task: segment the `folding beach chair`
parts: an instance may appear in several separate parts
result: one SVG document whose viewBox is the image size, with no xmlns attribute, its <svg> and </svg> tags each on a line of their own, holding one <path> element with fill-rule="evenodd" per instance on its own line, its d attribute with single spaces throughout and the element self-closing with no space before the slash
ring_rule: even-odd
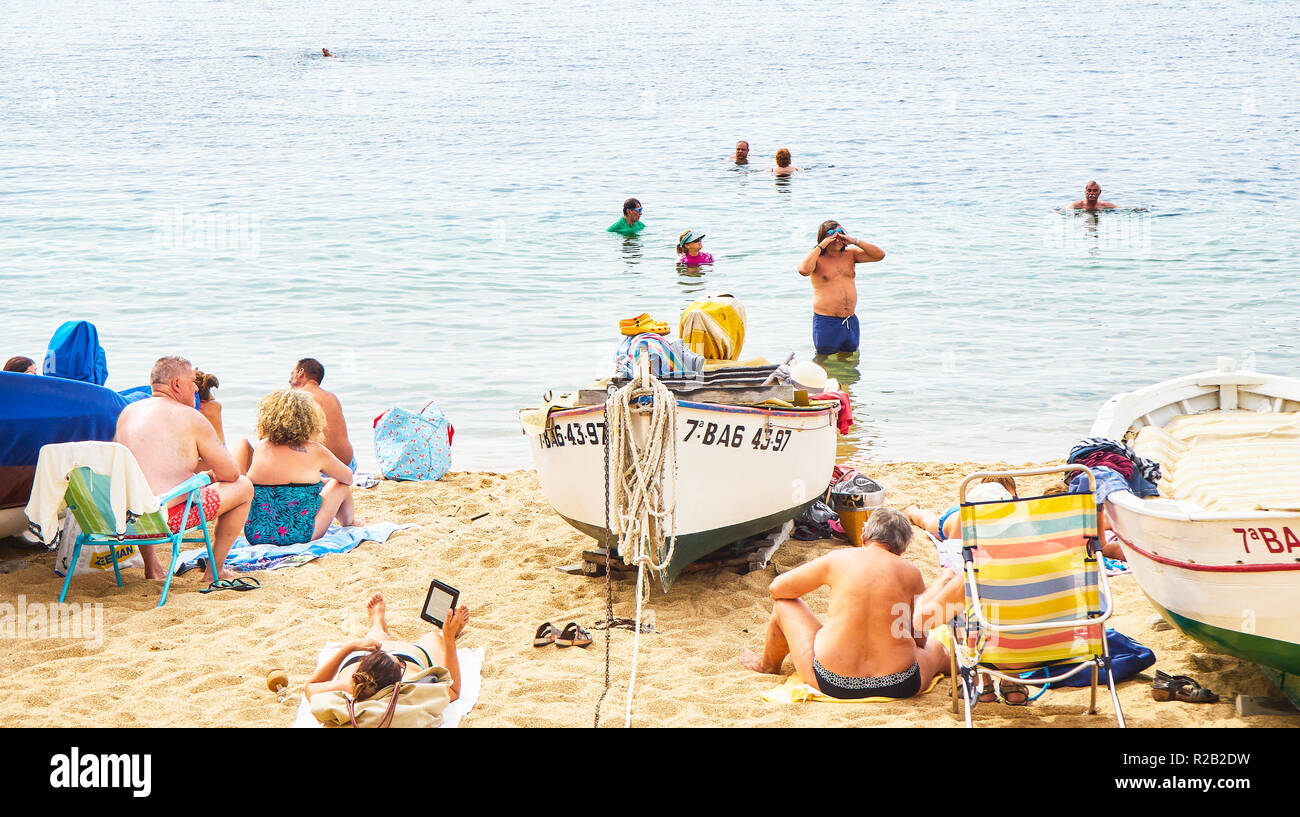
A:
<svg viewBox="0 0 1300 817">
<path fill-rule="evenodd" d="M 77 538 L 59 601 L 64 601 L 82 549 L 85 545 L 106 547 L 110 550 L 117 586 L 123 586 L 118 560 L 118 547 L 122 545 L 170 545 L 172 554 L 159 605 L 165 604 L 183 544 L 203 542 L 207 550 L 209 564 L 216 564 L 199 493 L 211 481 L 206 473 L 196 475 L 158 497 L 160 510 L 138 516 L 128 512 L 123 533 L 117 533 L 117 521 L 112 508 L 112 482 L 109 476 L 97 473 L 89 467 L 79 466 L 69 472 L 64 502 L 82 530 Z M 186 495 L 183 520 L 190 521 L 191 508 L 198 507 L 197 524 L 189 525 L 177 533 L 171 533 L 166 517 L 168 502 Z M 118 446 L 131 458 L 130 451 L 116 443 L 81 443 L 69 445 Z M 194 536 L 185 539 L 185 532 L 196 531 Z M 38 484 L 40 479 L 38 463 Z"/>
<path fill-rule="evenodd" d="M 953 713 L 964 700 L 966 726 L 972 726 L 971 712 L 979 697 L 984 676 L 1008 682 L 1045 688 L 1091 668 L 1091 699 L 1087 714 L 1096 714 L 1098 671 L 1105 669 L 1119 727 L 1125 726 L 1115 687 L 1103 628 L 1112 613 L 1111 595 L 1101 561 L 1095 488 L 1091 472 L 1084 465 L 1059 468 L 977 473 L 967 477 L 961 485 L 962 566 L 965 577 L 965 612 L 950 623 L 952 637 Z M 987 476 L 1029 476 L 1060 472 L 1088 473 L 1089 492 L 986 502 L 966 502 L 967 487 Z M 1031 679 L 1021 676 L 1039 668 L 1046 671 Z"/>
</svg>

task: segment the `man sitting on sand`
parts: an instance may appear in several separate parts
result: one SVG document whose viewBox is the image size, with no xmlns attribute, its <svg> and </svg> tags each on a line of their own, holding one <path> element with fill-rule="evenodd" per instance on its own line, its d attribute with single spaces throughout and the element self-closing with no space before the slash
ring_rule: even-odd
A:
<svg viewBox="0 0 1300 817">
<path fill-rule="evenodd" d="M 908 698 L 927 688 L 935 674 L 945 671 L 951 659 L 941 643 L 927 640 L 925 634 L 912 635 L 911 601 L 926 590 L 920 571 L 902 558 L 913 533 L 908 520 L 898 511 L 884 507 L 874 512 L 863 529 L 863 547 L 833 551 L 778 576 L 769 587 L 774 602 L 762 654 L 744 650 L 739 659 L 744 666 L 757 672 L 778 674 L 787 654 L 802 679 L 825 695 L 842 699 L 873 697 Z M 824 626 L 800 598 L 824 585 L 831 587 L 827 618 Z"/>
<path fill-rule="evenodd" d="M 213 483 L 200 490 L 203 513 L 207 521 L 217 520 L 212 548 L 217 565 L 209 565 L 204 575 L 205 581 L 233 578 L 235 574 L 222 569 L 226 556 L 247 518 L 253 491 L 251 482 L 241 475 L 234 459 L 222 445 L 211 423 L 194 407 L 197 388 L 194 367 L 181 357 L 163 357 L 156 362 L 151 372 L 151 397 L 131 403 L 119 414 L 114 441 L 130 448 L 154 493 L 162 494 L 206 469 Z M 164 569 L 155 555 L 154 546 L 140 546 L 147 578 L 162 578 Z M 174 533 L 181 529 L 186 497 L 182 495 L 170 505 L 167 516 L 169 526 Z M 199 518 L 198 508 L 192 507 L 186 525 L 197 525 Z"/>
<path fill-rule="evenodd" d="M 326 423 L 323 438 L 324 445 L 342 462 L 355 472 L 357 468 L 353 447 L 349 439 L 345 420 L 339 399 L 332 393 L 321 388 L 324 372 L 322 363 L 314 359 L 308 358 L 299 361 L 292 372 L 289 381 L 289 386 L 307 391 L 325 414 Z"/>
<path fill-rule="evenodd" d="M 1073 202 L 1065 209 L 1081 209 L 1091 211 L 1106 209 L 1115 209 L 1116 205 L 1110 202 L 1100 200 L 1101 189 L 1097 181 L 1093 180 L 1085 186 L 1084 199 Z"/>
<path fill-rule="evenodd" d="M 877 262 L 885 257 L 884 251 L 872 244 L 849 237 L 837 221 L 829 220 L 820 225 L 817 236 L 818 243 L 798 267 L 799 274 L 811 278 L 814 292 L 813 340 L 817 355 L 839 354 L 843 358 L 858 350 L 860 337 L 859 321 L 855 314 L 857 299 L 855 280 L 855 266 L 860 263 Z"/>
</svg>

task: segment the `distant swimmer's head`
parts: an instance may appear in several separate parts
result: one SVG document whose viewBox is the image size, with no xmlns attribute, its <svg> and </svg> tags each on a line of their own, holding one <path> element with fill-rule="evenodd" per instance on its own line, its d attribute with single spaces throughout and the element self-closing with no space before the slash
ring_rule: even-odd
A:
<svg viewBox="0 0 1300 817">
<path fill-rule="evenodd" d="M 735 164 L 747 164 L 747 158 L 749 151 L 749 142 L 742 140 L 737 143 L 735 154 Z"/>
<path fill-rule="evenodd" d="M 324 57 L 332 58 L 337 56 L 332 53 L 326 48 L 322 48 L 322 53 Z"/>
<path fill-rule="evenodd" d="M 845 231 L 837 221 L 829 220 L 822 223 L 819 228 L 817 236 L 817 243 L 820 244 L 830 235 L 835 234 L 836 240 L 830 247 L 834 249 L 841 249 L 846 245 Z"/>
<path fill-rule="evenodd" d="M 1085 188 L 1085 201 L 1090 204 L 1094 204 L 1100 199 L 1101 189 L 1098 183 L 1094 180 L 1088 182 Z"/>
<path fill-rule="evenodd" d="M 691 256 L 698 255 L 702 249 L 702 240 L 705 236 L 704 234 L 695 232 L 691 230 L 687 230 L 679 236 L 679 240 L 676 248 L 678 253 Z"/>
<path fill-rule="evenodd" d="M 642 211 L 642 206 L 638 199 L 630 198 L 623 203 L 623 214 L 625 219 L 629 225 L 636 223 L 640 219 Z"/>
<path fill-rule="evenodd" d="M 324 413 L 308 392 L 293 388 L 274 391 L 264 396 L 257 405 L 256 424 L 256 433 L 258 437 L 279 445 L 299 445 L 310 440 L 321 440 L 325 424 Z"/>
<path fill-rule="evenodd" d="M 785 148 L 780 148 L 775 155 L 775 159 L 777 166 L 782 168 L 789 167 L 791 163 L 791 155 L 789 150 Z"/>
</svg>

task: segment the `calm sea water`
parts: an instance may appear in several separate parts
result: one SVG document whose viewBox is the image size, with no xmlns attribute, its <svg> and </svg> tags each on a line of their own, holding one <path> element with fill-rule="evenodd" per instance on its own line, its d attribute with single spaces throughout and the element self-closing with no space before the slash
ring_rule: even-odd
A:
<svg viewBox="0 0 1300 817">
<path fill-rule="evenodd" d="M 1111 393 L 1213 365 L 1214 355 L 1233 355 L 1268 371 L 1297 376 L 1300 152 L 1300 9 L 1290 2 L 969 3 L 938 9 L 901 1 L 851 7 L 741 2 L 720 10 L 693 4 L 501 3 L 46 2 L 0 17 L 0 355 L 39 356 L 60 321 L 82 317 L 98 324 L 115 389 L 143 383 L 155 356 L 178 353 L 219 376 L 229 435 L 248 434 L 257 397 L 283 384 L 298 357 L 317 356 L 345 406 L 363 465 L 371 464 L 370 419 L 386 408 L 438 402 L 457 425 L 455 468 L 529 466 L 514 413 L 549 389 L 572 388 L 607 370 L 620 318 L 648 311 L 674 325 L 682 306 L 709 292 L 733 292 L 749 311 L 746 355 L 811 357 L 811 286 L 794 271 L 824 218 L 887 250 L 885 262 L 858 268 L 864 345 L 858 364 L 830 366 L 852 392 L 858 424 L 842 453 L 860 459 L 1045 457 L 1063 455 Z M 674 237 L 687 228 L 701 231 L 718 264 L 699 278 L 675 271 Z M 1055 213 L 1093 177 L 1124 211 L 1088 216 Z M 642 199 L 647 230 L 634 242 L 604 232 L 628 195 Z M 763 171 L 781 146 L 807 171 L 782 181 Z M 724 159 L 738 138 L 751 142 L 753 165 L 738 170 Z"/>
</svg>

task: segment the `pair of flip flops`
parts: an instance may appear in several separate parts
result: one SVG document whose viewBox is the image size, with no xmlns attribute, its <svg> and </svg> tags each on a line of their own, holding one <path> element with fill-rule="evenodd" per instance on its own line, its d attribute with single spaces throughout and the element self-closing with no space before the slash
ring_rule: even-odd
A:
<svg viewBox="0 0 1300 817">
<path fill-rule="evenodd" d="M 1191 703 L 1216 703 L 1220 700 L 1218 695 L 1188 676 L 1182 675 L 1170 675 L 1157 669 L 1155 679 L 1151 685 L 1151 695 L 1154 700 L 1164 702 L 1174 700 Z"/>
<path fill-rule="evenodd" d="M 576 646 L 585 648 L 591 645 L 592 641 L 590 633 L 575 622 L 570 622 L 561 630 L 557 630 L 551 622 L 544 622 L 536 631 L 533 647 L 542 647 L 554 644 L 558 647 L 565 647 Z"/>
<path fill-rule="evenodd" d="M 218 579 L 210 583 L 208 587 L 200 590 L 200 593 L 204 594 L 226 590 L 231 590 L 244 592 L 254 590 L 260 588 L 260 581 L 252 577 L 240 577 L 233 579 Z"/>
</svg>

